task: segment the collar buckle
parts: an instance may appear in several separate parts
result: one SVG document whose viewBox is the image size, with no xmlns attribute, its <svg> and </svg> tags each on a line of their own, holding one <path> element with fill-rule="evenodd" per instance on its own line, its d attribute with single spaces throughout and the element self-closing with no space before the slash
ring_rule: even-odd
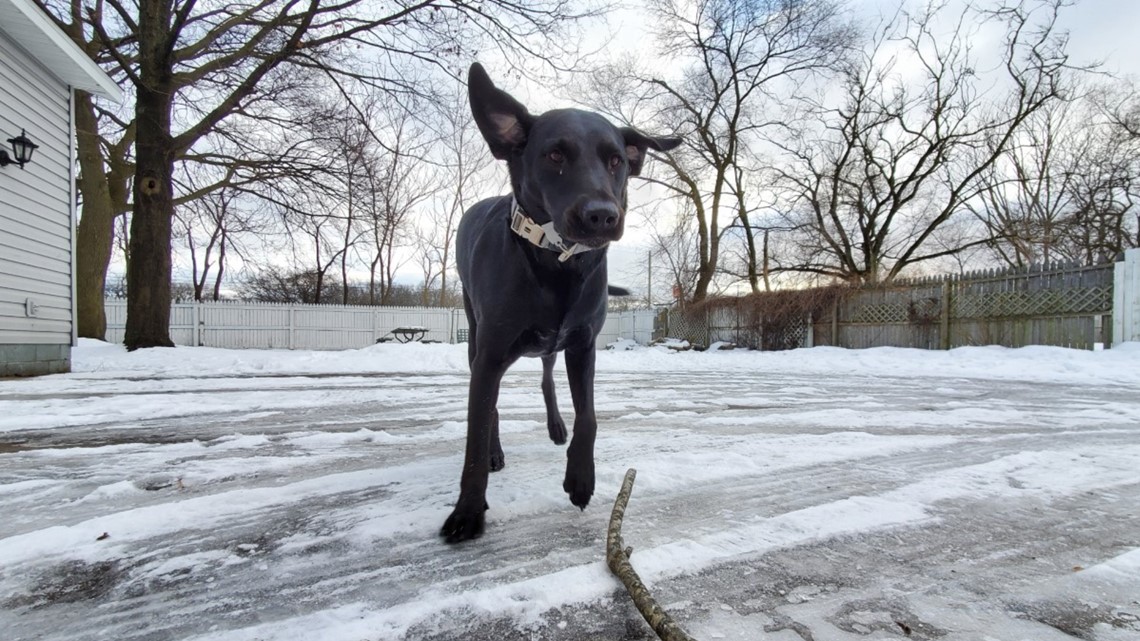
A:
<svg viewBox="0 0 1140 641">
<path fill-rule="evenodd" d="M 544 246 L 546 234 L 542 227 L 523 213 L 520 207 L 516 205 L 513 210 L 510 224 L 513 231 L 533 244 L 540 247 Z"/>
<path fill-rule="evenodd" d="M 513 199 L 510 227 L 512 231 L 534 245 L 538 247 L 559 252 L 558 261 L 565 262 L 572 256 L 595 248 L 577 243 L 567 246 L 554 228 L 553 221 L 540 225 L 526 215 L 517 199 Z"/>
</svg>

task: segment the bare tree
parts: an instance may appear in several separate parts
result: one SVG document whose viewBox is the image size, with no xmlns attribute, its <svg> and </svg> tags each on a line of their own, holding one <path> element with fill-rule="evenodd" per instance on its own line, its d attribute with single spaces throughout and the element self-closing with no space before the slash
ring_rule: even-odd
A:
<svg viewBox="0 0 1140 641">
<path fill-rule="evenodd" d="M 195 194 L 201 191 L 203 195 L 188 196 L 176 208 L 175 240 L 183 246 L 189 257 L 194 299 L 200 301 L 209 298 L 220 300 L 223 283 L 235 258 L 241 263 L 248 253 L 247 243 L 267 234 L 269 222 L 263 202 L 247 193 L 239 181 L 219 189 L 213 184 L 220 179 L 203 164 L 187 164 L 181 165 L 182 173 L 176 178 L 186 194 Z"/>
<path fill-rule="evenodd" d="M 257 273 L 307 274 L 306 278 L 312 281 L 312 294 L 306 302 L 320 303 L 329 301 L 330 271 L 338 264 L 343 253 L 350 250 L 358 238 L 350 236 L 346 245 L 344 224 L 347 216 L 340 209 L 343 205 L 342 194 L 338 194 L 333 173 L 327 180 L 286 180 L 277 183 L 269 203 L 281 230 L 284 252 L 292 256 L 286 269 L 272 262 L 259 268 Z"/>
<path fill-rule="evenodd" d="M 99 0 L 91 5 L 51 1 L 47 6 L 60 23 L 72 26 L 73 37 L 82 42 L 84 32 L 93 34 L 89 41 L 130 86 L 133 99 L 134 156 L 126 342 L 129 349 L 169 344 L 169 304 L 175 163 L 209 133 L 231 118 L 264 116 L 276 110 L 276 91 L 263 91 L 263 87 L 287 84 L 300 70 L 316 70 L 329 79 L 369 84 L 396 99 L 418 93 L 418 86 L 401 81 L 401 65 L 433 65 L 446 69 L 451 59 L 463 60 L 484 35 L 500 49 L 557 57 L 573 39 L 554 37 L 567 34 L 567 25 L 596 11 L 594 6 L 562 0 L 541 0 L 524 4 L 500 0 L 472 4 L 453 0 L 382 3 L 347 0 L 334 3 L 267 0 L 259 3 L 200 4 L 192 0 L 139 0 L 136 4 Z M 91 180 L 99 176 L 91 167 Z"/>
<path fill-rule="evenodd" d="M 133 148 L 135 129 L 130 114 L 109 105 L 100 104 L 87 92 L 77 91 L 74 105 L 78 170 L 77 188 L 81 214 L 76 231 L 76 282 L 75 303 L 78 317 L 77 332 L 79 336 L 102 339 L 106 330 L 104 302 L 107 271 L 114 249 L 116 226 L 122 224 L 122 216 L 127 212 L 134 167 Z M 96 61 L 121 85 L 126 84 L 127 76 L 119 61 L 103 47 L 99 38 L 89 27 L 90 20 L 118 22 L 114 12 L 105 13 L 105 2 L 84 3 L 77 0 L 47 2 L 35 0 L 56 22 L 59 27 L 89 56 Z"/>
<path fill-rule="evenodd" d="M 1101 88 L 1068 102 L 1059 102 L 1033 116 L 997 162 L 981 175 L 984 187 L 976 200 L 966 204 L 989 231 L 988 247 L 1003 263 L 1019 267 L 1061 259 L 1094 262 L 1110 261 L 1117 253 L 1136 244 L 1135 236 L 1137 209 L 1134 205 L 1140 183 L 1140 140 L 1127 135 L 1103 106 L 1108 89 Z"/>
<path fill-rule="evenodd" d="M 319 291 L 323 277 L 312 271 L 289 271 L 277 266 L 268 266 L 250 275 L 240 286 L 242 298 L 263 302 L 312 304 L 321 302 Z"/>
<path fill-rule="evenodd" d="M 352 110 L 332 110 L 321 121 L 320 144 L 324 145 L 331 164 L 320 174 L 322 182 L 320 186 L 313 185 L 323 194 L 321 204 L 324 209 L 320 212 L 310 211 L 309 215 L 320 219 L 320 224 L 333 231 L 328 237 L 317 235 L 318 254 L 323 241 L 328 242 L 332 259 L 339 262 L 341 284 L 349 283 L 349 264 L 358 241 L 365 237 L 370 215 L 374 210 L 377 168 L 378 162 L 369 121 L 375 102 L 367 101 L 365 113 Z M 341 304 L 348 304 L 348 287 L 342 287 Z M 328 268 L 321 266 L 318 258 L 318 274 Z"/>
<path fill-rule="evenodd" d="M 1070 258 L 1090 264 L 1109 262 L 1126 249 L 1140 246 L 1140 144 L 1140 138 L 1120 135 L 1118 129 L 1101 123 L 1085 123 L 1071 151 L 1073 155 L 1072 186 L 1073 208 L 1064 228 L 1066 233 L 1064 246 Z"/>
<path fill-rule="evenodd" d="M 454 263 L 454 239 L 459 221 L 466 207 L 471 205 L 478 181 L 486 178 L 486 172 L 492 165 L 492 158 L 470 116 L 465 91 L 458 91 L 440 97 L 432 117 L 441 131 L 436 146 L 441 152 L 431 170 L 435 175 L 430 189 L 431 201 L 426 213 L 426 229 L 421 227 L 418 235 L 424 279 L 424 301 L 433 291 L 437 292 L 437 304 L 443 306 L 449 295 L 448 277 Z"/>
<path fill-rule="evenodd" d="M 369 271 L 369 304 L 388 304 L 395 283 L 396 272 L 408 258 L 399 256 L 399 249 L 410 244 L 412 215 L 432 196 L 429 177 L 438 171 L 425 157 L 431 140 L 410 111 L 387 112 L 378 114 L 377 127 L 386 141 L 384 145 L 376 150 L 367 178 L 368 192 L 365 226 L 371 242 L 365 255 Z"/>
<path fill-rule="evenodd" d="M 697 279 L 691 295 L 695 301 L 706 297 L 717 272 L 724 229 L 739 223 L 747 255 L 747 279 L 753 289 L 759 289 L 758 263 L 748 177 L 758 169 L 759 148 L 768 131 L 781 121 L 774 115 L 782 92 L 831 67 L 846 56 L 855 36 L 836 1 L 828 0 L 767 0 L 740 3 L 733 0 L 650 0 L 649 9 L 657 20 L 656 34 L 663 57 L 680 61 L 682 72 L 676 79 L 612 68 L 604 71 L 605 85 L 624 84 L 637 87 L 634 105 L 654 104 L 660 126 L 674 128 L 686 143 L 682 149 L 661 158 L 666 175 L 646 178 L 668 190 L 697 218 Z"/>
<path fill-rule="evenodd" d="M 195 300 L 204 301 L 207 282 L 211 274 L 215 275 L 212 300 L 219 300 L 222 281 L 225 273 L 228 246 L 233 243 L 230 224 L 233 216 L 235 193 L 226 191 L 218 191 L 195 201 L 187 207 L 177 209 L 175 215 L 177 223 L 175 230 L 175 239 L 184 242 L 190 255 Z"/>
<path fill-rule="evenodd" d="M 1065 218 L 1072 205 L 1074 176 L 1069 165 L 1072 158 L 1066 146 L 1072 143 L 1072 123 L 1067 116 L 1074 109 L 1073 102 L 1058 101 L 1030 117 L 1011 143 L 979 176 L 980 186 L 978 197 L 963 204 L 985 225 L 989 236 L 987 246 L 1001 261 L 1010 266 L 1019 268 L 1056 259 L 1064 233 Z M 978 151 L 983 158 L 994 153 L 988 145 Z"/>
<path fill-rule="evenodd" d="M 671 294 L 671 299 L 684 306 L 691 300 L 699 278 L 698 239 L 695 228 L 698 220 L 691 210 L 683 209 L 692 206 L 691 201 L 679 201 L 682 209 L 673 217 L 644 216 L 651 241 L 651 251 L 654 282 L 663 282 Z M 654 299 L 652 290 L 646 294 L 651 304 Z M 655 207 L 651 204 L 645 207 Z"/>
<path fill-rule="evenodd" d="M 1109 120 L 1122 134 L 1135 139 L 1140 139 L 1140 91 L 1134 79 L 1116 79 L 1115 82 L 1119 85 L 1119 89 L 1102 91 L 1094 100 L 1100 110 L 1106 115 Z"/>
<path fill-rule="evenodd" d="M 834 108 L 821 103 L 809 105 L 803 121 L 810 125 L 796 128 L 781 145 L 790 161 L 779 171 L 780 186 L 785 189 L 787 220 L 797 231 L 794 238 L 799 254 L 794 270 L 857 282 L 888 281 L 910 266 L 959 252 L 964 246 L 942 247 L 935 242 L 938 232 L 984 190 L 983 176 L 998 162 L 1033 115 L 1064 98 L 1064 75 L 1070 68 L 1063 38 L 1056 30 L 1056 19 L 1068 0 L 1027 0 L 983 10 L 968 8 L 951 20 L 947 34 L 938 29 L 947 17 L 945 5 L 934 5 L 915 15 L 904 13 L 880 30 L 870 50 L 844 73 L 842 105 Z M 1005 27 L 995 69 L 984 69 L 982 57 L 972 49 L 975 23 Z M 984 89 L 994 84 L 1010 88 L 1004 98 L 991 102 L 982 99 Z M 979 237 L 965 246 L 986 241 Z"/>
</svg>

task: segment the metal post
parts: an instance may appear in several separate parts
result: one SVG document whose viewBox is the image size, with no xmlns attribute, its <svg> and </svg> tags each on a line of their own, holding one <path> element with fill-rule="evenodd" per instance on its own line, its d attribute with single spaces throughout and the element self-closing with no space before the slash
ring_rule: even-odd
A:
<svg viewBox="0 0 1140 641">
<path fill-rule="evenodd" d="M 839 304 L 839 299 L 838 297 L 833 301 L 831 319 L 831 347 L 839 347 L 839 333 L 838 326 Z"/>
<path fill-rule="evenodd" d="M 652 309 L 652 250 L 648 250 L 647 255 L 648 266 L 647 273 L 647 308 Z"/>
<path fill-rule="evenodd" d="M 192 317 L 192 333 L 191 344 L 195 346 L 203 346 L 201 324 L 200 301 L 194 301 L 192 305 L 193 312 Z"/>
<path fill-rule="evenodd" d="M 289 312 L 289 349 L 295 349 L 295 316 L 296 308 L 290 305 Z"/>
<path fill-rule="evenodd" d="M 940 329 L 940 349 L 949 350 L 951 345 L 950 334 L 950 327 L 951 283 L 949 280 L 944 280 L 942 285 L 941 300 Z"/>
</svg>

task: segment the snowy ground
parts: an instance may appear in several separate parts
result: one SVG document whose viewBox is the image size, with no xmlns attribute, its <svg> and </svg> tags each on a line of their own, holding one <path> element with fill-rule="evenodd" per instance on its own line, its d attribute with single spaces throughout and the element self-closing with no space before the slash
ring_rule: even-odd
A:
<svg viewBox="0 0 1140 641">
<path fill-rule="evenodd" d="M 969 348 L 946 353 L 905 350 L 677 353 L 648 349 L 598 355 L 598 494 L 585 513 L 572 507 L 561 490 L 564 450 L 546 439 L 537 361 L 524 361 L 507 375 L 500 403 L 507 468 L 491 477 L 487 534 L 480 540 L 449 548 L 436 535 L 456 496 L 463 445 L 467 373 L 462 345 L 390 345 L 339 353 L 241 351 L 183 348 L 127 354 L 115 346 L 85 343 L 75 351 L 76 374 L 0 382 L 0 631 L 1 639 L 237 640 L 648 639 L 652 635 L 603 564 L 604 531 L 612 501 L 628 466 L 640 471 L 624 526 L 634 565 L 685 628 L 698 639 L 845 640 L 883 639 L 1136 641 L 1140 631 L 1140 344 L 1096 353 L 1044 348 Z M 569 394 L 562 385 L 562 406 L 570 417 Z"/>
</svg>

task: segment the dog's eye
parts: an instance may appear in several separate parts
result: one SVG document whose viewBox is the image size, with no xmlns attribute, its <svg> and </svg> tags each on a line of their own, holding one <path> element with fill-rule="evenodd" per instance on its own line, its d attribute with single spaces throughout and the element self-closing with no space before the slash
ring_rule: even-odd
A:
<svg viewBox="0 0 1140 641">
<path fill-rule="evenodd" d="M 550 161 L 556 164 L 561 164 L 565 159 L 564 155 L 561 151 L 557 150 L 551 150 L 547 155 Z"/>
<path fill-rule="evenodd" d="M 623 157 L 619 154 L 613 154 L 609 160 L 609 167 L 612 169 L 616 169 L 620 167 L 623 161 Z"/>
</svg>

